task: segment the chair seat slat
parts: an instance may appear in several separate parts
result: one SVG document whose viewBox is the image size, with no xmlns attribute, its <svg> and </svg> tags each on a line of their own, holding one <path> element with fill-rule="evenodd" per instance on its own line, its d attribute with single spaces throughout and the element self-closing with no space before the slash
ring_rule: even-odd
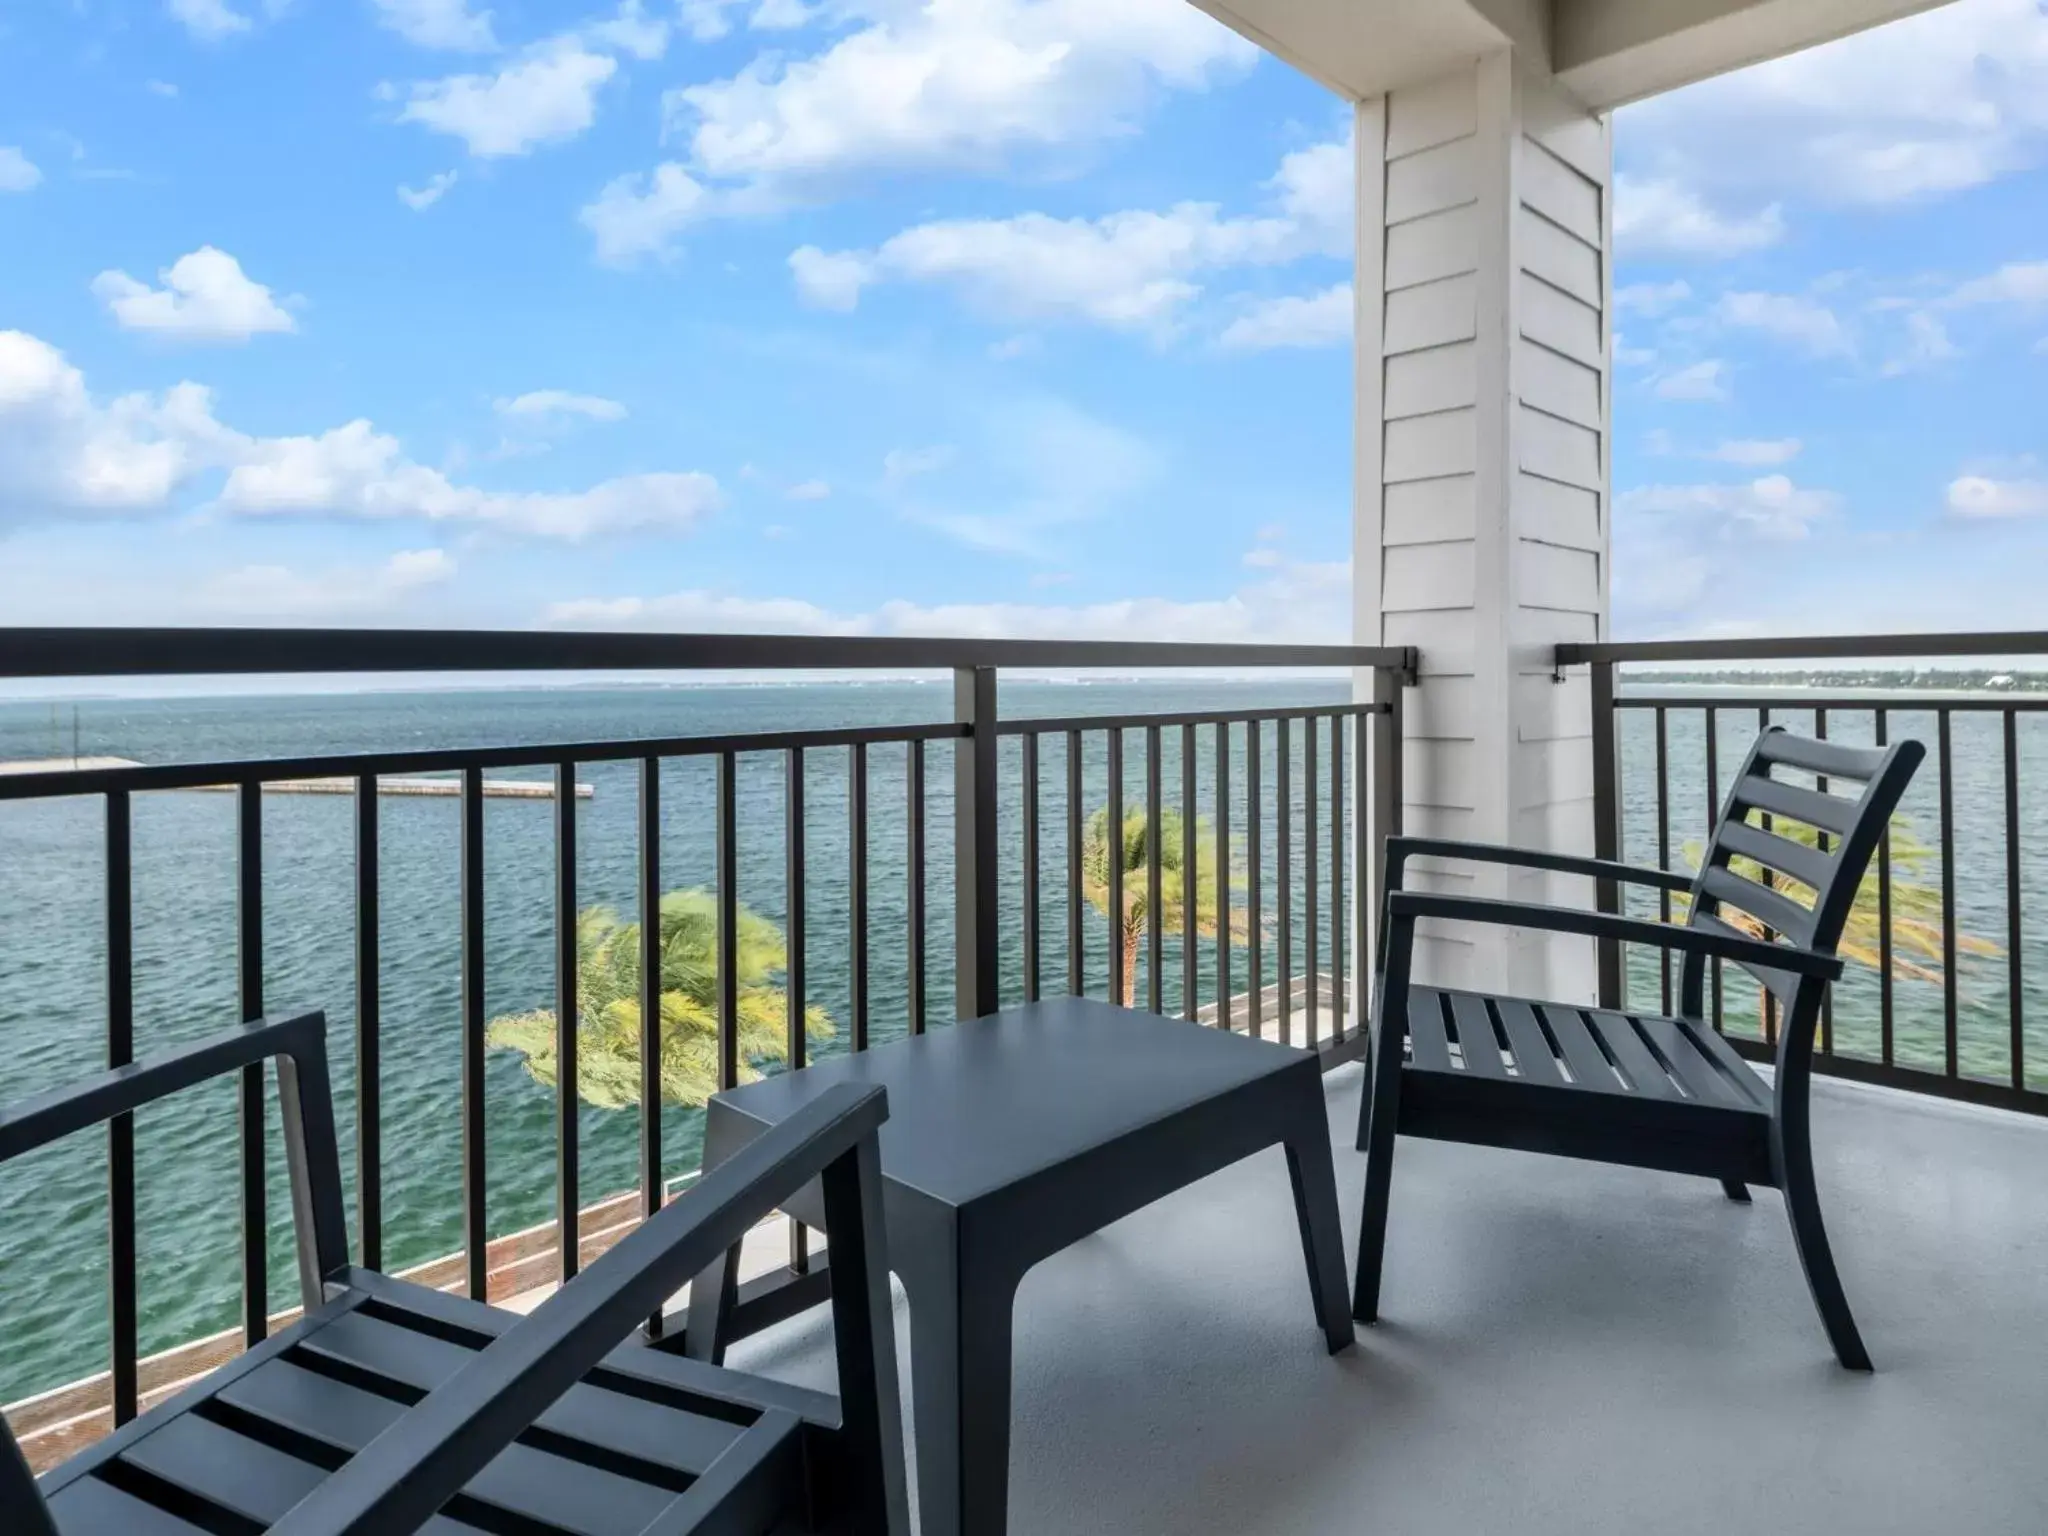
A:
<svg viewBox="0 0 2048 1536">
<path fill-rule="evenodd" d="M 1544 1086 L 1563 1087 L 1568 1085 L 1532 1008 L 1524 1000 L 1503 998 L 1496 1001 L 1497 1010 L 1514 1054 L 1517 1071 L 1524 1081 Z"/>
<path fill-rule="evenodd" d="M 1617 1076 L 1575 1007 L 1544 1003 L 1539 1010 L 1560 1048 L 1577 1084 L 1590 1090 L 1617 1094 L 1629 1091 Z"/>
<path fill-rule="evenodd" d="M 1694 1040 L 1673 1019 L 1651 1015 L 1632 1015 L 1647 1039 L 1691 1098 L 1699 1103 L 1747 1110 L 1754 1107 L 1747 1095 L 1739 1093 L 1726 1081 L 1720 1071 L 1702 1055 Z"/>
<path fill-rule="evenodd" d="M 129 1448 L 121 1460 L 212 1506 L 266 1526 L 279 1519 L 324 1480 L 326 1470 L 187 1411 L 172 1418 Z"/>
<path fill-rule="evenodd" d="M 50 1511 L 61 1536 L 205 1536 L 202 1529 L 90 1475 L 72 1483 L 50 1499 Z"/>
<path fill-rule="evenodd" d="M 1679 1089 L 1645 1044 L 1628 1015 L 1592 1009 L 1585 1014 L 1595 1032 L 1618 1062 L 1636 1094 L 1644 1098 L 1680 1101 L 1682 1097 Z"/>
<path fill-rule="evenodd" d="M 1483 998 L 1468 993 L 1450 993 L 1449 998 L 1466 1070 L 1482 1076 L 1504 1079 L 1507 1073 L 1498 1038 Z"/>
<path fill-rule="evenodd" d="M 1678 1019 L 1673 1022 L 1686 1034 L 1700 1054 L 1719 1066 L 1724 1080 L 1739 1094 L 1756 1107 L 1769 1110 L 1772 1101 L 1770 1088 L 1725 1038 L 1702 1020 Z"/>
<path fill-rule="evenodd" d="M 1408 1012 L 1408 1030 L 1412 1061 L 1419 1070 L 1445 1072 L 1452 1070 L 1441 1003 L 1441 994 L 1433 989 L 1417 987 L 1410 992 Z"/>
</svg>

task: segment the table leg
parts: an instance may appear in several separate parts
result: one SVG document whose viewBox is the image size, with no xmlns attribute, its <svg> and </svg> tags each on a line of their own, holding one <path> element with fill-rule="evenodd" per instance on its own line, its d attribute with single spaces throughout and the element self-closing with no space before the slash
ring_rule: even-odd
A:
<svg viewBox="0 0 2048 1536">
<path fill-rule="evenodd" d="M 689 1358 L 722 1365 L 730 1317 L 737 1295 L 741 1248 L 737 1244 L 717 1257 L 692 1282 L 683 1351 Z M 707 1117 L 700 1171 L 706 1175 L 744 1144 L 745 1137 L 734 1143 L 723 1130 L 724 1118 L 714 1113 Z"/>
<path fill-rule="evenodd" d="M 906 1270 L 898 1263 L 910 1305 L 911 1369 L 921 1536 L 1002 1536 L 1006 1528 L 1011 1396 L 1012 1318 L 1016 1281 L 974 1274 L 947 1262 Z"/>
<path fill-rule="evenodd" d="M 1303 1128 L 1289 1133 L 1284 1144 L 1317 1321 L 1324 1331 L 1330 1353 L 1337 1353 L 1355 1341 L 1355 1329 L 1348 1301 L 1340 1217 L 1336 1197 L 1332 1152 L 1327 1131 L 1326 1110 L 1319 1075 L 1293 1124 Z"/>
</svg>

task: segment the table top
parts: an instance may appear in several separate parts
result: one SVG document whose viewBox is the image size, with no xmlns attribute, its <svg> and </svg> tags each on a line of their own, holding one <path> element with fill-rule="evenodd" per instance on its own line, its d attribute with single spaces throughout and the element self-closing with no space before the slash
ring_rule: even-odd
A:
<svg viewBox="0 0 2048 1536">
<path fill-rule="evenodd" d="M 884 1176 L 947 1204 L 960 1206 L 1195 1105 L 1301 1066 L 1310 1054 L 1295 1048 L 1088 999 L 1059 997 L 818 1063 L 719 1094 L 713 1111 L 739 1114 L 764 1126 L 779 1123 L 833 1082 L 853 1081 L 887 1086 L 890 1114 L 880 1136 Z"/>
</svg>

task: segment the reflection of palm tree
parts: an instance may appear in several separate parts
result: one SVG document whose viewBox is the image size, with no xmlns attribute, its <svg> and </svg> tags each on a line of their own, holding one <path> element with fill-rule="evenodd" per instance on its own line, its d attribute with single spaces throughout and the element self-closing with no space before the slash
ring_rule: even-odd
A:
<svg viewBox="0 0 2048 1536">
<path fill-rule="evenodd" d="M 1943 941 L 1942 902 L 1939 882 L 1925 879 L 1936 853 L 1916 838 L 1905 815 L 1894 815 L 1889 829 L 1890 861 L 1891 974 L 1896 978 L 1939 983 L 1942 979 Z M 1883 965 L 1883 930 L 1877 862 L 1873 860 L 1858 889 L 1836 950 L 1844 958 L 1878 971 Z M 1734 874 L 1773 886 L 1796 902 L 1809 907 L 1817 893 L 1788 876 L 1767 870 L 1750 858 L 1738 856 L 1728 861 Z M 1773 834 L 1818 850 L 1822 834 L 1807 825 L 1778 819 L 1772 827 Z M 1955 943 L 1959 954 L 1996 955 L 2002 952 L 1996 942 L 1958 930 Z M 1723 909 L 1721 918 L 1754 937 L 1764 937 L 1765 925 L 1746 913 Z M 1766 1038 L 1773 1033 L 1767 993 L 1760 991 L 1759 1010 Z M 1700 843 L 1686 844 L 1685 859 L 1696 869 L 1703 853 Z M 1674 914 L 1682 917 L 1687 897 L 1674 897 Z"/>
<path fill-rule="evenodd" d="M 628 1107 L 640 1101 L 640 926 L 601 906 L 580 913 L 577 932 L 578 1070 L 580 1097 L 603 1109 Z M 662 897 L 659 922 L 661 961 L 661 1096 L 668 1103 L 701 1106 L 717 1089 L 717 907 L 711 892 L 690 888 Z M 742 1081 L 760 1076 L 752 1062 L 786 1057 L 787 997 L 776 981 L 788 964 L 785 938 L 774 923 L 741 906 L 737 914 L 737 1049 Z M 558 1072 L 554 1011 L 544 1009 L 494 1018 L 487 1029 L 490 1044 L 520 1052 L 530 1075 L 544 1085 L 554 1086 Z M 831 1034 L 830 1019 L 815 1005 L 806 1012 L 806 1032 L 815 1037 Z"/>
<path fill-rule="evenodd" d="M 1112 917 L 1109 908 L 1110 847 L 1107 806 L 1094 812 L 1084 832 L 1081 863 L 1084 898 L 1098 911 L 1111 918 L 1113 937 L 1122 952 L 1122 1004 L 1133 1005 L 1139 943 L 1153 917 L 1149 909 L 1148 873 L 1151 843 L 1147 814 L 1141 810 L 1126 813 L 1116 855 L 1122 871 L 1122 913 Z M 1161 934 L 1168 937 L 1182 935 L 1187 914 L 1182 815 L 1175 809 L 1162 808 L 1159 820 Z M 1193 903 L 1195 932 L 1204 937 L 1216 936 L 1219 894 L 1214 839 L 1205 818 L 1197 818 Z M 1232 928 L 1243 927 L 1238 914 Z"/>
</svg>

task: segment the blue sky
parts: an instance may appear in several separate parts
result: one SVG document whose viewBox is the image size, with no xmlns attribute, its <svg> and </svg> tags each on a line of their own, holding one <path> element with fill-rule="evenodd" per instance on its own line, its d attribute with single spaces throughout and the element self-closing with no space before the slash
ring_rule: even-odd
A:
<svg viewBox="0 0 2048 1536">
<path fill-rule="evenodd" d="M 0 19 L 0 610 L 9 622 L 394 623 L 1343 638 L 1348 628 L 1350 186 L 1345 106 L 1177 0 L 647 0 L 622 7 L 392 0 L 46 0 Z M 2048 512 L 2048 27 L 2036 0 L 1971 1 L 1621 114 L 1614 615 L 1619 634 L 2036 625 Z"/>
</svg>

